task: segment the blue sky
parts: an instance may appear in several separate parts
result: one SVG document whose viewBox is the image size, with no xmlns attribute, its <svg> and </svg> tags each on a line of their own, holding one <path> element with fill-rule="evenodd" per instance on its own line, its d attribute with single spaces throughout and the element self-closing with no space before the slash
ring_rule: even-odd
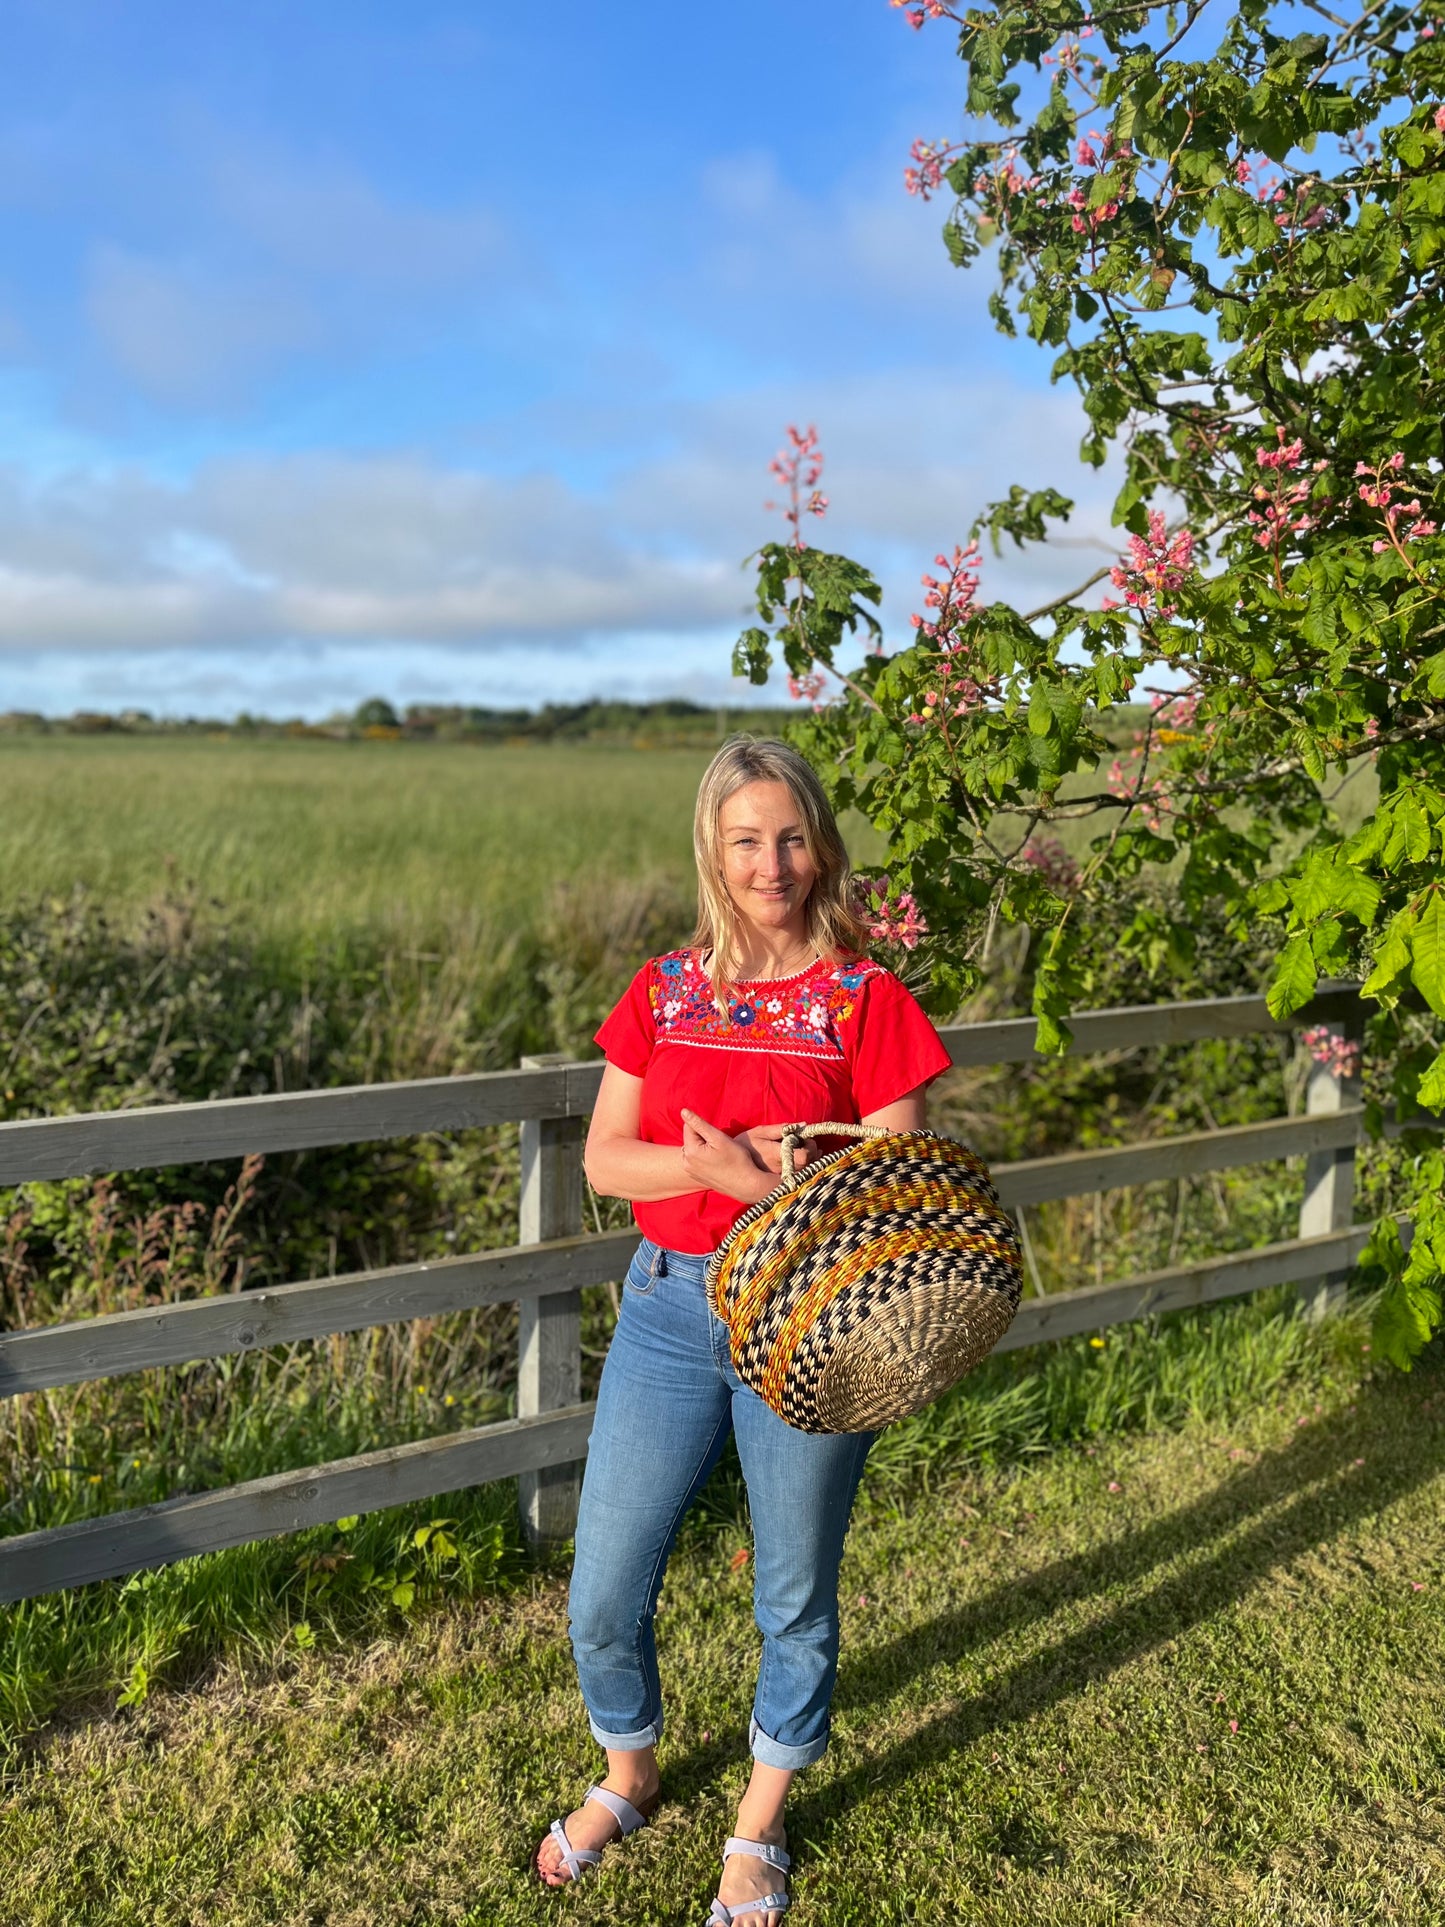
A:
<svg viewBox="0 0 1445 1927">
<path fill-rule="evenodd" d="M 1082 510 L 1063 550 L 990 567 L 984 589 L 1025 599 L 1066 586 L 1110 548 L 1101 486 L 1076 466 L 1077 403 L 1048 386 L 1045 355 L 997 338 L 984 313 L 990 273 L 952 271 L 937 238 L 941 209 L 908 200 L 900 184 L 910 139 L 957 130 L 961 74 L 944 31 L 911 32 L 883 0 L 734 0 L 712 11 L 633 0 L 517 6 L 253 1 L 244 8 L 9 0 L 7 106 L 0 128 L 0 708 L 144 707 L 163 713 L 324 714 L 367 696 L 509 704 L 606 694 L 739 699 L 726 662 L 748 595 L 739 560 L 769 532 L 767 463 L 788 421 L 817 421 L 834 509 L 818 536 L 875 564 L 888 582 L 890 620 L 905 624 L 918 571 L 1011 481 L 1077 488 Z"/>
</svg>

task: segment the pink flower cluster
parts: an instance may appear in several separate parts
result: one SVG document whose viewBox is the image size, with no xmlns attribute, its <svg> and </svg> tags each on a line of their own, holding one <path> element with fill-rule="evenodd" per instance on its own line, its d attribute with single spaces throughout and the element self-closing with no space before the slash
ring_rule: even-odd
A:
<svg viewBox="0 0 1445 1927">
<path fill-rule="evenodd" d="M 1277 557 L 1287 535 L 1306 532 L 1318 524 L 1318 515 L 1300 512 L 1312 488 L 1307 478 L 1287 482 L 1286 477 L 1307 469 L 1300 438 L 1286 443 L 1284 426 L 1276 426 L 1276 447 L 1256 450 L 1257 466 L 1268 475 L 1252 491 L 1253 497 L 1261 506 L 1248 512 L 1246 520 L 1257 529 L 1253 540 Z M 1327 460 L 1313 464 L 1315 472 L 1328 468 Z"/>
<path fill-rule="evenodd" d="M 910 620 L 920 639 L 935 644 L 940 656 L 933 673 L 934 685 L 924 690 L 921 708 L 907 718 L 912 724 L 946 723 L 947 719 L 977 708 L 995 691 L 995 681 L 974 660 L 963 630 L 978 613 L 977 594 L 981 567 L 976 540 L 963 547 L 956 546 L 952 556 L 936 555 L 934 565 L 948 572 L 942 579 L 925 573 L 921 579 L 931 617 L 915 613 Z"/>
<path fill-rule="evenodd" d="M 1004 150 L 997 168 L 991 173 L 982 173 L 975 179 L 974 195 L 1000 221 L 1004 218 L 1010 201 L 1039 187 L 1039 175 L 1024 175 L 1018 164 L 1018 149 L 1011 148 Z"/>
<path fill-rule="evenodd" d="M 1180 588 L 1194 569 L 1192 533 L 1186 528 L 1169 534 L 1163 511 L 1150 510 L 1147 537 L 1130 535 L 1125 557 L 1109 571 L 1113 585 L 1124 590 L 1124 604 L 1145 613 L 1152 609 L 1166 619 L 1175 615 L 1178 606 L 1164 600 Z"/>
<path fill-rule="evenodd" d="M 1067 197 L 1066 204 L 1074 210 L 1070 224 L 1076 233 L 1092 233 L 1117 216 L 1120 206 L 1118 198 L 1112 198 L 1097 206 L 1089 206 L 1090 194 L 1087 184 L 1078 182 Z M 1100 172 L 1120 161 L 1133 161 L 1130 143 L 1116 143 L 1111 130 L 1101 138 L 1094 133 L 1079 139 L 1076 151 L 1077 164 Z"/>
<path fill-rule="evenodd" d="M 1156 728 L 1166 727 L 1177 734 L 1192 730 L 1196 722 L 1201 698 L 1198 690 L 1187 690 L 1179 692 L 1153 692 L 1150 699 Z"/>
<path fill-rule="evenodd" d="M 805 513 L 821 517 L 827 510 L 829 499 L 816 488 L 822 472 L 824 459 L 819 446 L 817 430 L 812 426 L 802 432 L 790 424 L 787 429 L 788 445 L 775 456 L 770 464 L 770 472 L 788 489 L 788 498 L 781 511 L 793 530 L 793 544 L 799 551 L 807 546 L 802 530 L 802 518 Z M 765 506 L 770 511 L 780 505 L 769 501 Z"/>
<path fill-rule="evenodd" d="M 1394 493 L 1404 484 L 1388 478 L 1399 476 L 1405 465 L 1403 451 L 1397 451 L 1373 468 L 1363 461 L 1357 462 L 1355 478 L 1363 478 L 1357 491 L 1360 501 L 1383 512 L 1387 536 L 1372 542 L 1372 551 L 1378 554 L 1391 547 L 1402 553 L 1404 543 L 1436 535 L 1438 523 L 1424 516 L 1418 497 L 1406 502 L 1395 502 Z M 1407 519 L 1407 526 L 1400 528 L 1401 519 Z"/>
<path fill-rule="evenodd" d="M 787 680 L 788 693 L 796 700 L 811 702 L 815 709 L 823 707 L 818 699 L 826 685 L 826 676 L 820 672 L 811 672 L 800 675 L 790 674 Z"/>
<path fill-rule="evenodd" d="M 901 892 L 894 897 L 890 877 L 885 874 L 874 879 L 856 874 L 852 880 L 855 909 L 874 941 L 899 946 L 910 951 L 916 948 L 920 939 L 928 934 L 928 927 L 911 892 Z"/>
<path fill-rule="evenodd" d="M 1085 22 L 1078 27 L 1078 40 L 1065 40 L 1055 51 L 1042 55 L 1042 66 L 1057 66 L 1077 78 L 1082 54 L 1080 41 L 1094 36 L 1096 30 L 1092 24 Z M 1094 59 L 1091 63 L 1096 69 L 1101 63 Z"/>
<path fill-rule="evenodd" d="M 947 166 L 959 148 L 944 141 L 930 142 L 920 138 L 914 141 L 910 150 L 910 157 L 917 165 L 904 170 L 904 183 L 906 192 L 927 201 L 943 183 Z"/>
<path fill-rule="evenodd" d="M 905 18 L 914 30 L 920 30 L 928 20 L 944 18 L 959 19 L 958 15 L 942 0 L 888 0 L 891 7 L 904 10 Z"/>
<path fill-rule="evenodd" d="M 1164 785 L 1157 780 L 1146 784 L 1141 778 L 1126 771 L 1122 760 L 1116 757 L 1110 766 L 1106 786 L 1111 794 L 1138 807 L 1143 821 L 1149 829 L 1157 834 L 1162 828 L 1162 815 L 1169 809 Z M 1144 753 L 1138 744 L 1128 752 L 1130 764 L 1137 763 Z"/>
<path fill-rule="evenodd" d="M 1436 110 L 1433 116 L 1433 124 L 1437 132 L 1445 133 L 1445 105 L 1441 105 Z M 1434 33 L 1431 29 L 1431 38 Z"/>
<path fill-rule="evenodd" d="M 1254 185 L 1257 199 L 1263 204 L 1276 206 L 1274 220 L 1278 227 L 1301 231 L 1313 230 L 1329 219 L 1329 209 L 1322 203 L 1309 204 L 1312 181 L 1296 183 L 1292 205 L 1284 185 L 1277 178 L 1257 172 L 1257 163 L 1242 155 L 1235 163 L 1235 180 L 1240 187 Z"/>
<path fill-rule="evenodd" d="M 1301 1039 L 1313 1060 L 1326 1068 L 1336 1077 L 1345 1080 L 1355 1078 L 1359 1072 L 1362 1046 L 1358 1041 L 1342 1036 L 1324 1024 L 1302 1030 Z"/>
<path fill-rule="evenodd" d="M 1070 895 L 1078 889 L 1080 882 L 1078 866 L 1059 840 L 1049 837 L 1039 837 L 1031 841 L 1022 852 L 1022 861 L 1037 871 L 1049 888 L 1059 895 Z"/>
</svg>

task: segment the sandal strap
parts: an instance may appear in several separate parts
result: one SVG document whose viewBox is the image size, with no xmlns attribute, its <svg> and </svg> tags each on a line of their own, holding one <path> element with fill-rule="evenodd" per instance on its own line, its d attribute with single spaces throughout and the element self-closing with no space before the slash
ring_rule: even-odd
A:
<svg viewBox="0 0 1445 1927">
<path fill-rule="evenodd" d="M 648 1816 L 637 1808 L 624 1797 L 601 1786 L 594 1785 L 588 1788 L 584 1801 L 592 1801 L 600 1804 L 612 1814 L 620 1827 L 620 1837 L 624 1837 L 646 1825 Z"/>
<path fill-rule="evenodd" d="M 781 1848 L 771 1844 L 735 1836 L 727 1838 L 723 1850 L 724 1865 L 732 1854 L 750 1855 L 783 1872 L 787 1872 L 791 1865 L 790 1855 Z"/>
<path fill-rule="evenodd" d="M 707 1927 L 729 1927 L 745 1915 L 785 1911 L 789 1905 L 789 1896 L 785 1893 L 773 1893 L 756 1900 L 741 1903 L 729 1909 L 719 1898 L 714 1898 Z"/>
<path fill-rule="evenodd" d="M 559 1818 L 551 1824 L 550 1836 L 555 1840 L 572 1881 L 578 1881 L 586 1867 L 600 1864 L 601 1851 L 574 1848 L 568 1838 L 563 1821 Z"/>
</svg>

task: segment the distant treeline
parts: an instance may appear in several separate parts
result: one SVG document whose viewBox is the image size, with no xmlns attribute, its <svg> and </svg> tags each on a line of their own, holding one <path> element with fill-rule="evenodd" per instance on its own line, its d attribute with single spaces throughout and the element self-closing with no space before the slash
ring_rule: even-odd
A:
<svg viewBox="0 0 1445 1927">
<path fill-rule="evenodd" d="M 538 709 L 498 709 L 465 705 L 411 704 L 399 712 L 383 698 L 370 698 L 349 715 L 336 715 L 322 722 L 258 717 L 245 712 L 230 720 L 211 718 L 162 719 L 136 708 L 113 714 L 83 710 L 64 718 L 50 718 L 36 712 L 0 712 L 0 734 L 190 736 L 293 739 L 442 741 L 486 743 L 518 743 L 580 740 L 708 743 L 738 728 L 761 734 L 776 734 L 796 710 L 702 705 L 680 699 L 646 703 L 594 700 L 572 704 L 548 704 Z"/>
</svg>

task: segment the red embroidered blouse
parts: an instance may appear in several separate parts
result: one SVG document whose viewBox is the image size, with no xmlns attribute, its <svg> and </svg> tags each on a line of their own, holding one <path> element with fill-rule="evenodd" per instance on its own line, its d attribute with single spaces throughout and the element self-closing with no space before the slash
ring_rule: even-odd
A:
<svg viewBox="0 0 1445 1927">
<path fill-rule="evenodd" d="M 820 960 L 794 978 L 739 982 L 726 1024 L 715 1003 L 709 979 L 693 951 L 679 950 L 647 962 L 595 1036 L 609 1063 L 643 1080 L 639 1135 L 645 1143 L 682 1144 L 681 1109 L 687 1107 L 730 1135 L 761 1124 L 858 1120 L 936 1078 L 951 1062 L 933 1025 L 896 975 L 868 959 Z M 643 1235 L 672 1250 L 699 1255 L 714 1250 L 746 1206 L 723 1193 L 699 1191 L 633 1205 Z"/>
</svg>

